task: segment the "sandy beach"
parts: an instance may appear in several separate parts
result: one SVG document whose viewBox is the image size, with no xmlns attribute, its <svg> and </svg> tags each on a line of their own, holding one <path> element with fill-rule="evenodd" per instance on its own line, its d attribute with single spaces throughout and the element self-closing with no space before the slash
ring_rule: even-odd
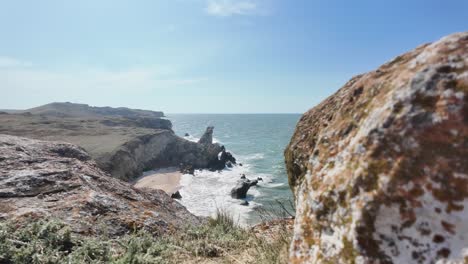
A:
<svg viewBox="0 0 468 264">
<path fill-rule="evenodd" d="M 144 188 L 159 189 L 163 190 L 170 195 L 181 189 L 180 182 L 182 174 L 176 167 L 171 167 L 169 168 L 159 169 L 145 172 L 142 176 L 135 181 L 134 187 L 139 188 Z"/>
</svg>

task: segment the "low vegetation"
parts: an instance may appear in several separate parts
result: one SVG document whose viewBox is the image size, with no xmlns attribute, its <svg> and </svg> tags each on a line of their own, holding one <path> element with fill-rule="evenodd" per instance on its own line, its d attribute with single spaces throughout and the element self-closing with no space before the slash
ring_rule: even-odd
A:
<svg viewBox="0 0 468 264">
<path fill-rule="evenodd" d="M 6 222 L 0 223 L 0 263 L 26 263 L 30 264 L 41 263 L 130 263 L 134 264 L 147 263 L 286 263 L 287 251 L 291 235 L 284 229 L 276 233 L 274 238 L 256 235 L 252 230 L 239 227 L 229 215 L 219 211 L 216 217 L 197 227 L 189 227 L 176 233 L 162 236 L 157 236 L 141 231 L 118 238 L 112 238 L 104 236 L 94 237 L 85 237 L 72 233 L 68 226 L 62 222 L 55 220 L 28 221 L 23 223 Z"/>
</svg>

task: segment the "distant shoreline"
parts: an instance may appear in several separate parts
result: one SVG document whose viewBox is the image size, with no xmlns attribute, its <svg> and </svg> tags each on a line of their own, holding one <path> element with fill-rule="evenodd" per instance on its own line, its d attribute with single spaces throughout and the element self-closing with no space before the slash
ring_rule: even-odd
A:
<svg viewBox="0 0 468 264">
<path fill-rule="evenodd" d="M 165 111 L 166 117 L 169 115 L 303 115 L 303 113 L 166 113 Z"/>
</svg>

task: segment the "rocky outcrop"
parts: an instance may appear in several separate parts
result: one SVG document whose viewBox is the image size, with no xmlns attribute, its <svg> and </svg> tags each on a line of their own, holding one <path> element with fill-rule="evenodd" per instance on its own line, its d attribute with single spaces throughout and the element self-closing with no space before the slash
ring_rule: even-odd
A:
<svg viewBox="0 0 468 264">
<path fill-rule="evenodd" d="M 250 188 L 250 187 L 255 186 L 258 184 L 258 180 L 250 180 L 244 177 L 237 181 L 236 185 L 231 191 L 231 197 L 235 199 L 243 199 L 247 197 L 247 193 Z M 248 205 L 248 202 L 247 204 L 244 205 Z"/>
<path fill-rule="evenodd" d="M 290 263 L 434 263 L 439 260 L 443 263 L 461 263 L 468 260 L 468 33 L 458 33 L 444 38 L 430 45 L 423 45 L 408 53 L 397 57 L 374 71 L 354 77 L 336 93 L 303 115 L 285 152 L 289 181 L 295 195 L 297 212 L 290 254 Z"/>
<path fill-rule="evenodd" d="M 24 218 L 57 218 L 69 224 L 75 232 L 87 235 L 98 234 L 105 226 L 111 236 L 121 235 L 139 229 L 143 229 L 153 232 L 160 233 L 180 228 L 188 224 L 198 224 L 201 220 L 191 214 L 181 205 L 169 197 L 164 191 L 156 190 L 137 190 L 126 183 L 111 177 L 98 168 L 96 164 L 86 152 L 81 148 L 71 144 L 36 140 L 4 135 L 0 135 L 0 218 L 20 220 Z"/>
<path fill-rule="evenodd" d="M 184 171 L 186 168 L 197 169 L 202 169 L 221 170 L 225 168 L 226 162 L 231 159 L 221 157 L 227 156 L 232 157 L 229 153 L 225 151 L 224 147 L 218 144 L 201 144 L 183 139 L 175 135 L 172 131 L 164 130 L 159 130 L 152 133 L 140 136 L 130 140 L 115 150 L 114 152 L 97 159 L 102 168 L 109 172 L 115 177 L 126 180 L 131 180 L 140 175 L 143 171 L 163 167 L 180 166 Z"/>
<path fill-rule="evenodd" d="M 203 144 L 213 144 L 213 133 L 214 127 L 212 126 L 208 126 L 205 132 L 199 140 L 198 143 Z"/>
<path fill-rule="evenodd" d="M 30 109 L 23 113 L 0 115 L 0 133 L 43 140 L 58 141 L 64 141 L 83 147 L 97 163 L 99 167 L 119 179 L 130 181 L 140 176 L 143 171 L 162 167 L 179 166 L 183 168 L 220 170 L 225 168 L 227 162 L 235 164 L 235 158 L 219 144 L 212 144 L 213 127 L 208 127 L 204 143 L 191 142 L 174 134 L 171 121 L 157 117 L 159 112 L 121 108 L 106 108 L 92 107 L 67 103 L 56 103 Z"/>
</svg>

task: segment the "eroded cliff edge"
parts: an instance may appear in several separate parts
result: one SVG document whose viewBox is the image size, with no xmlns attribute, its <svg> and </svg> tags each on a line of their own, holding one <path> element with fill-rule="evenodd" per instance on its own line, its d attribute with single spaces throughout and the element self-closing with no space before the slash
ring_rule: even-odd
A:
<svg viewBox="0 0 468 264">
<path fill-rule="evenodd" d="M 36 140 L 0 134 L 0 220 L 6 219 L 18 221 L 41 219 L 59 219 L 69 225 L 75 233 L 92 236 L 101 234 L 105 229 L 110 236 L 118 236 L 142 229 L 152 233 L 160 234 L 179 229 L 188 225 L 199 225 L 202 221 L 190 213 L 181 205 L 168 196 L 163 190 L 141 190 L 134 188 L 129 184 L 114 178 L 102 171 L 87 153 L 82 148 L 68 143 Z"/>
<path fill-rule="evenodd" d="M 468 46 L 468 32 L 447 36 L 434 43 L 421 46 L 412 51 L 397 57 L 374 71 L 354 77 L 337 92 L 302 116 L 285 154 L 289 181 L 296 198 L 296 216 L 293 241 L 290 250 L 290 262 L 295 263 L 433 263 L 438 260 L 467 261 L 468 257 Z"/>
<path fill-rule="evenodd" d="M 53 103 L 47 105 L 13 113 L 0 113 L 0 134 L 6 134 L 44 140 L 69 142 L 84 148 L 103 170 L 110 173 L 113 177 L 127 181 L 130 181 L 140 176 L 143 171 L 169 166 L 188 166 L 192 168 L 209 169 L 223 169 L 225 161 L 218 159 L 218 153 L 225 151 L 223 146 L 211 142 L 205 143 L 192 142 L 178 136 L 173 132 L 171 122 L 163 117 L 162 112 L 124 108 L 96 107 L 81 104 L 65 103 Z M 214 133 L 212 129 L 208 132 Z"/>
</svg>

